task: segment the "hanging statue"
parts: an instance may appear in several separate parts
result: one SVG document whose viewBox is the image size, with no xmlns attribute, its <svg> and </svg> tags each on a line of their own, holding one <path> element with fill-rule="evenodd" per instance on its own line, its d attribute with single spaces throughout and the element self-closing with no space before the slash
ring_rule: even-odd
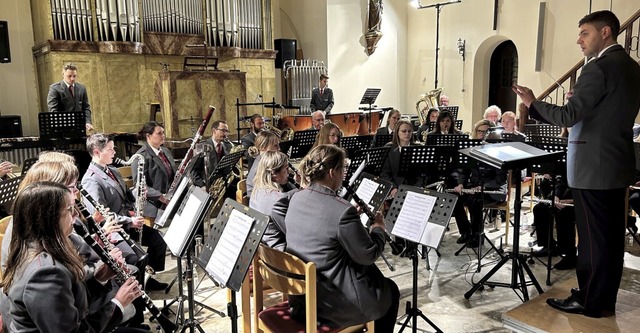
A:
<svg viewBox="0 0 640 333">
<path fill-rule="evenodd" d="M 381 31 L 382 13 L 383 7 L 382 0 L 369 0 L 368 11 L 368 23 L 367 21 L 368 28 L 365 37 L 367 45 L 366 51 L 369 56 L 374 53 L 378 42 L 383 34 Z"/>
</svg>

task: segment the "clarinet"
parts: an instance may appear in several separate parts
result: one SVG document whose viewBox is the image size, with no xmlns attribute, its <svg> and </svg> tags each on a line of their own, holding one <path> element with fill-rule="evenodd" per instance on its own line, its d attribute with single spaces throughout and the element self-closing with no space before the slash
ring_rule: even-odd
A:
<svg viewBox="0 0 640 333">
<path fill-rule="evenodd" d="M 209 106 L 208 112 L 204 118 L 202 123 L 199 127 L 190 146 L 178 168 L 171 184 L 165 196 L 166 200 L 170 200 L 175 192 L 183 176 L 186 171 L 189 161 L 193 158 L 196 145 L 199 141 L 203 134 L 209 122 L 212 115 L 216 108 L 213 106 Z M 162 204 L 162 209 L 166 209 L 166 204 Z"/>
<path fill-rule="evenodd" d="M 356 203 L 363 211 L 371 221 L 375 220 L 375 215 L 370 209 L 368 205 L 360 198 L 349 184 L 346 181 L 343 185 L 343 187 Z M 392 240 L 390 233 L 385 229 L 385 240 L 389 243 L 392 248 L 393 252 L 400 254 L 404 251 L 404 247 Z"/>
<path fill-rule="evenodd" d="M 74 224 L 74 229 L 78 235 L 82 237 L 85 242 L 98 254 L 103 262 L 116 274 L 115 279 L 118 285 L 123 285 L 131 276 L 128 271 L 122 268 L 118 262 L 111 256 L 108 249 L 100 245 L 89 233 L 84 227 L 83 225 Z M 169 332 L 173 333 L 177 328 L 175 324 L 160 312 L 160 311 L 153 303 L 147 294 L 142 290 L 140 290 L 146 307 L 152 315 L 150 319 L 153 320 L 155 319 L 162 328 L 164 332 Z M 78 199 L 75 199 L 76 205 L 89 226 L 91 229 L 98 226 L 87 209 Z"/>
<path fill-rule="evenodd" d="M 300 176 L 300 175 L 299 171 L 295 168 L 291 162 L 288 162 L 288 166 L 291 171 L 293 171 L 294 175 L 293 179 L 292 177 L 292 182 L 294 186 L 298 189 L 302 188 L 301 187 L 301 185 L 295 180 L 295 176 Z"/>
<path fill-rule="evenodd" d="M 132 239 L 129 234 L 121 230 L 117 232 L 124 240 L 134 251 L 136 255 L 139 259 L 141 261 L 145 260 L 148 255 L 141 246 Z M 116 213 L 112 212 L 108 212 L 106 207 L 98 202 L 80 185 L 78 185 L 78 189 L 83 197 L 93 205 L 97 211 L 105 217 L 109 216 L 113 216 L 115 218 Z M 100 233 L 104 234 L 100 228 L 96 228 L 100 230 Z M 97 234 L 96 230 L 92 230 Z M 147 267 L 147 272 L 149 269 Z"/>
</svg>

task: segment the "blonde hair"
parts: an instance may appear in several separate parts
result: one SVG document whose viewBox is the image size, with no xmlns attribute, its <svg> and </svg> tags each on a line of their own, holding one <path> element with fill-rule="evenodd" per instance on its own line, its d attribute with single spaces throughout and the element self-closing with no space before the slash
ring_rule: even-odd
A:
<svg viewBox="0 0 640 333">
<path fill-rule="evenodd" d="M 329 170 L 341 168 L 344 166 L 346 155 L 345 151 L 341 148 L 333 145 L 323 145 L 325 144 L 312 148 L 310 151 L 303 159 L 300 166 L 300 170 L 302 177 L 302 187 L 323 179 L 328 175 Z"/>
<path fill-rule="evenodd" d="M 49 181 L 65 185 L 78 180 L 79 172 L 75 164 L 67 161 L 52 162 L 50 161 L 39 161 L 32 166 L 27 172 L 24 178 L 19 185 L 18 192 L 20 192 L 23 188 L 32 183 L 42 181 Z"/>
<path fill-rule="evenodd" d="M 255 145 L 248 148 L 248 154 L 252 157 L 257 157 L 262 151 L 266 151 L 270 146 L 277 145 L 280 143 L 280 139 L 277 135 L 272 132 L 268 131 L 261 131 L 257 136 L 255 141 Z"/>
<path fill-rule="evenodd" d="M 282 191 L 281 185 L 273 181 L 273 176 L 277 173 L 281 171 L 283 167 L 288 167 L 289 160 L 286 154 L 279 152 L 266 152 L 261 155 L 254 180 L 254 190 L 252 191 L 252 195 L 259 189 Z"/>
<path fill-rule="evenodd" d="M 54 151 L 44 151 L 42 152 L 41 152 L 38 158 L 38 162 L 68 162 L 75 163 L 75 161 L 74 157 L 65 153 L 58 152 Z"/>
<path fill-rule="evenodd" d="M 484 139 L 482 138 L 478 138 L 476 137 L 478 128 L 481 126 L 495 127 L 495 125 L 492 121 L 485 119 L 479 121 L 474 125 L 473 129 L 472 138 L 477 139 Z M 489 134 L 486 138 L 489 139 L 499 139 L 501 138 L 499 134 L 494 132 Z"/>
<path fill-rule="evenodd" d="M 312 148 L 318 146 L 322 144 L 331 144 L 330 139 L 331 130 L 336 129 L 340 132 L 339 133 L 340 137 L 338 141 L 337 146 L 340 147 L 340 139 L 342 138 L 343 134 L 339 127 L 335 124 L 330 122 L 325 124 L 324 124 L 317 134 L 316 139 Z"/>
</svg>

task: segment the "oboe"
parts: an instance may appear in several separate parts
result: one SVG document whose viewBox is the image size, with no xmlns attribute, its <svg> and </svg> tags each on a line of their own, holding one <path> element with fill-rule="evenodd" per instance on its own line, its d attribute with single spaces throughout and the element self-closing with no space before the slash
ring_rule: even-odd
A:
<svg viewBox="0 0 640 333">
<path fill-rule="evenodd" d="M 118 233 L 124 240 L 134 251 L 136 255 L 140 261 L 144 260 L 148 255 L 141 246 L 132 239 L 129 234 L 122 230 L 118 231 Z M 110 215 L 115 218 L 116 213 L 107 211 L 107 208 L 103 205 L 99 203 L 80 185 L 78 185 L 78 189 L 83 197 L 87 199 L 94 207 L 99 213 L 106 217 Z M 103 231 L 99 228 L 100 232 Z M 149 269 L 147 267 L 147 272 Z"/>
<path fill-rule="evenodd" d="M 128 271 L 122 268 L 118 262 L 113 258 L 107 249 L 96 242 L 96 241 L 82 225 L 74 224 L 74 228 L 77 234 L 82 237 L 85 242 L 98 254 L 103 262 L 116 274 L 115 279 L 118 285 L 123 285 L 131 276 Z M 160 312 L 160 311 L 152 302 L 148 295 L 142 290 L 140 290 L 146 307 L 152 315 L 150 319 L 152 320 L 156 320 L 162 328 L 164 332 L 169 332 L 173 333 L 177 328 L 175 324 Z M 88 224 L 89 228 L 94 228 L 98 226 L 87 209 L 77 198 L 76 200 L 76 206 Z"/>
<path fill-rule="evenodd" d="M 363 211 L 366 214 L 370 221 L 375 221 L 375 214 L 371 211 L 369 207 L 356 193 L 350 185 L 348 185 L 348 182 L 344 182 L 343 187 L 356 203 Z M 385 234 L 385 238 L 392 248 L 394 254 L 396 253 L 400 254 L 404 251 L 404 247 L 398 244 L 391 238 L 391 234 L 385 229 L 384 230 Z"/>
</svg>

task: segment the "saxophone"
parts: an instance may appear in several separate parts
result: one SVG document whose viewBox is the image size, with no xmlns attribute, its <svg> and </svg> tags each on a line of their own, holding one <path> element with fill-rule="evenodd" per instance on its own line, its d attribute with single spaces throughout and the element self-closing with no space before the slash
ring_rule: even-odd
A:
<svg viewBox="0 0 640 333">
<path fill-rule="evenodd" d="M 135 193 L 137 193 L 134 210 L 135 214 L 135 217 L 142 217 L 144 212 L 144 208 L 146 204 L 146 182 L 144 170 L 145 160 L 144 156 L 140 154 L 135 154 L 127 161 L 117 158 L 114 161 L 118 163 L 126 166 L 130 166 L 136 158 L 138 160 L 137 171 L 137 182 L 135 185 Z M 138 230 L 138 243 L 142 243 L 143 226 Z"/>
</svg>

